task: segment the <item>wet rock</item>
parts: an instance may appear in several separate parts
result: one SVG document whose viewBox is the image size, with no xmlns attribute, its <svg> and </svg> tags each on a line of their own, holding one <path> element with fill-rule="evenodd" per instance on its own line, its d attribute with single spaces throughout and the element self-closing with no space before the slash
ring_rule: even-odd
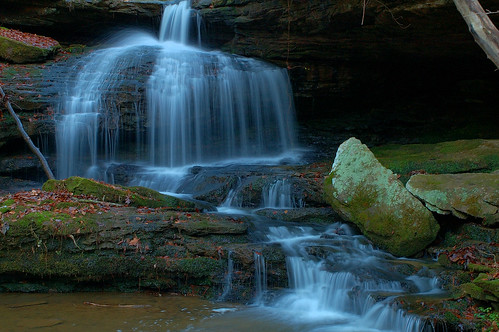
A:
<svg viewBox="0 0 499 332">
<path fill-rule="evenodd" d="M 266 217 L 270 219 L 289 221 L 295 222 L 314 223 L 330 223 L 335 222 L 341 220 L 340 216 L 331 208 L 310 208 L 288 209 L 274 209 L 266 208 L 264 209 L 260 209 L 256 211 L 256 214 Z"/>
<path fill-rule="evenodd" d="M 468 174 L 415 175 L 406 183 L 406 188 L 414 195 L 423 201 L 429 210 L 440 214 L 451 214 L 461 219 L 476 218 L 482 219 L 485 225 L 493 226 L 499 224 L 499 174 L 466 173 Z"/>
<path fill-rule="evenodd" d="M 363 233 L 377 245 L 397 256 L 411 256 L 422 250 L 435 239 L 439 229 L 439 225 L 430 212 L 413 196 L 408 192 L 394 174 L 379 163 L 369 149 L 358 140 L 354 138 L 350 138 L 339 147 L 331 171 L 325 182 L 324 187 L 326 198 L 331 205 L 345 220 L 350 221 L 357 225 Z"/>
<path fill-rule="evenodd" d="M 47 34 L 56 36 L 65 40 L 73 40 L 77 38 L 88 40 L 94 39 L 108 29 L 124 24 L 145 25 L 152 25 L 153 19 L 162 15 L 163 3 L 159 1 L 94 0 L 90 1 L 78 0 L 58 0 L 44 1 L 28 0 L 21 3 L 15 0 L 2 0 L 3 9 L 0 15 L 0 21 L 4 24 L 10 26 L 25 27 L 31 30 L 43 31 Z"/>
<path fill-rule="evenodd" d="M 246 223 L 240 220 L 229 217 L 207 214 L 209 215 L 198 216 L 195 218 L 188 214 L 181 218 L 178 218 L 174 226 L 180 232 L 189 235 L 202 236 L 210 234 L 238 234 L 236 235 L 246 234 L 248 227 Z"/>
</svg>

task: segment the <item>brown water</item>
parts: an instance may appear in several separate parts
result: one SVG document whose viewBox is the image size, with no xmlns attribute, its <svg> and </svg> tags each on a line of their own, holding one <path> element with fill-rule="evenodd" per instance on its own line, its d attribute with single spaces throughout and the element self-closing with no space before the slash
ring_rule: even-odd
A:
<svg viewBox="0 0 499 332">
<path fill-rule="evenodd" d="M 140 293 L 96 293 L 46 294 L 9 294 L 0 294 L 0 331 L 86 331 L 177 331 L 199 329 L 205 320 L 223 315 L 223 311 L 237 309 L 233 304 L 215 303 L 194 297 L 167 295 L 162 296 Z"/>
</svg>

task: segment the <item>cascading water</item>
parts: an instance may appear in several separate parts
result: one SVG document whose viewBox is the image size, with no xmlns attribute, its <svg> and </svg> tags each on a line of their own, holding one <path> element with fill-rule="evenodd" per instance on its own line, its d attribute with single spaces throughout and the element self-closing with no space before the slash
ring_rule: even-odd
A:
<svg viewBox="0 0 499 332">
<path fill-rule="evenodd" d="M 286 70 L 255 60 L 213 51 L 205 51 L 187 45 L 191 36 L 189 29 L 193 17 L 188 0 L 165 7 L 159 40 L 143 33 L 133 33 L 118 42 L 116 46 L 97 51 L 83 59 L 85 63 L 60 105 L 60 120 L 57 127 L 58 177 L 62 178 L 73 175 L 85 175 L 105 180 L 104 171 L 108 163 L 145 163 L 150 166 L 167 168 L 176 171 L 186 165 L 211 163 L 229 159 L 246 158 L 254 159 L 272 157 L 290 152 L 294 145 L 294 109 L 289 81 Z M 144 121 L 147 133 L 133 133 L 133 141 L 124 141 L 123 137 L 131 134 L 122 130 L 124 114 L 134 114 L 136 122 Z M 124 103 L 117 105 L 116 99 L 129 93 L 131 88 L 138 95 L 135 99 L 141 100 L 140 93 L 145 90 L 146 100 L 131 111 Z M 148 75 L 147 83 L 141 85 L 133 80 L 142 75 Z M 138 181 L 147 180 L 148 172 L 138 175 Z M 153 70 L 143 69 L 151 62 L 155 63 Z M 160 190 L 168 190 L 152 183 L 146 184 Z"/>
<path fill-rule="evenodd" d="M 346 224 L 334 224 L 324 234 L 307 227 L 270 227 L 268 236 L 271 241 L 280 243 L 287 254 L 287 266 L 291 291 L 271 306 L 282 315 L 287 315 L 303 322 L 323 322 L 324 327 L 312 329 L 315 331 L 329 331 L 332 327 L 336 331 L 424 331 L 425 323 L 416 316 L 410 315 L 390 304 L 392 298 L 399 294 L 409 292 L 410 286 L 417 286 L 428 279 L 415 276 L 405 278 L 394 272 L 385 271 L 390 254 L 375 249 L 361 236 L 355 235 Z M 381 293 L 385 301 L 375 302 L 373 295 Z M 424 291 L 438 291 L 433 283 L 433 289 Z M 317 255 L 324 259 L 316 260 Z"/>
<path fill-rule="evenodd" d="M 267 290 L 267 272 L 265 260 L 264 256 L 259 252 L 254 252 L 255 268 L 255 277 L 256 293 L 254 301 L 256 303 L 263 303 L 265 293 Z"/>
<path fill-rule="evenodd" d="M 284 209 L 287 208 L 296 208 L 303 207 L 303 203 L 299 200 L 295 199 L 292 192 L 291 183 L 286 178 L 281 180 L 277 180 L 270 184 L 265 186 L 262 192 L 263 203 L 263 207 L 268 208 Z"/>
</svg>

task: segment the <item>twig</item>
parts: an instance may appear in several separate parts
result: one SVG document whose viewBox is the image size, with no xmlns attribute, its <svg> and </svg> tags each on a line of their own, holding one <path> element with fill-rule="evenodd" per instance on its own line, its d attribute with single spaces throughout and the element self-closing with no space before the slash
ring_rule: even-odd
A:
<svg viewBox="0 0 499 332">
<path fill-rule="evenodd" d="M 25 141 L 28 145 L 32 152 L 34 152 L 40 161 L 43 169 L 49 180 L 55 178 L 45 158 L 38 148 L 34 144 L 29 136 L 24 129 L 22 123 L 10 104 L 8 96 L 3 91 L 2 87 L 0 87 L 0 94 L 1 100 L 4 105 L 15 120 L 18 130 Z"/>
<path fill-rule="evenodd" d="M 141 305 L 123 304 L 112 305 L 110 304 L 100 304 L 92 302 L 83 302 L 83 304 L 88 305 L 99 307 L 104 307 L 123 308 L 148 308 L 152 306 L 150 305 Z"/>
<path fill-rule="evenodd" d="M 83 250 L 83 249 L 78 246 L 73 235 L 71 233 L 69 236 L 73 241 L 75 245 L 78 249 Z"/>
<path fill-rule="evenodd" d="M 393 13 L 393 12 L 387 5 L 382 2 L 378 0 L 376 0 L 376 2 L 385 8 L 390 14 L 393 20 L 393 21 L 397 23 L 401 29 L 406 29 L 411 26 L 410 25 L 410 24 L 405 25 L 398 21 L 400 18 L 404 18 L 402 17 L 396 18 Z"/>
</svg>

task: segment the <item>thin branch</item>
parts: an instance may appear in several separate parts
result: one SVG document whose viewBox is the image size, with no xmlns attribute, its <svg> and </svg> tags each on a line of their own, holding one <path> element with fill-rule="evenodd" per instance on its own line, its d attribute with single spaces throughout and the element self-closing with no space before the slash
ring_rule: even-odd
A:
<svg viewBox="0 0 499 332">
<path fill-rule="evenodd" d="M 406 29 L 411 26 L 409 25 L 411 24 L 404 25 L 403 23 L 399 22 L 399 19 L 404 18 L 400 16 L 400 17 L 397 18 L 395 17 L 393 11 L 384 3 L 380 1 L 376 0 L 376 2 L 385 8 L 390 14 L 393 20 L 393 21 L 397 23 L 401 29 Z"/>
<path fill-rule="evenodd" d="M 454 0 L 454 3 L 463 18 L 464 18 L 475 41 L 482 49 L 490 60 L 499 68 L 499 31 L 492 22 L 483 8 L 477 0 Z"/>
<path fill-rule="evenodd" d="M 36 154 L 42 165 L 43 171 L 44 169 L 46 176 L 47 174 L 48 179 L 54 179 L 54 176 L 45 158 L 38 148 L 34 144 L 29 136 L 24 129 L 22 123 L 17 115 L 13 109 L 10 103 L 8 98 L 0 86 L 0 99 L 11 115 L 14 118 L 19 132 L 25 141 L 28 145 L 32 152 Z"/>
</svg>

